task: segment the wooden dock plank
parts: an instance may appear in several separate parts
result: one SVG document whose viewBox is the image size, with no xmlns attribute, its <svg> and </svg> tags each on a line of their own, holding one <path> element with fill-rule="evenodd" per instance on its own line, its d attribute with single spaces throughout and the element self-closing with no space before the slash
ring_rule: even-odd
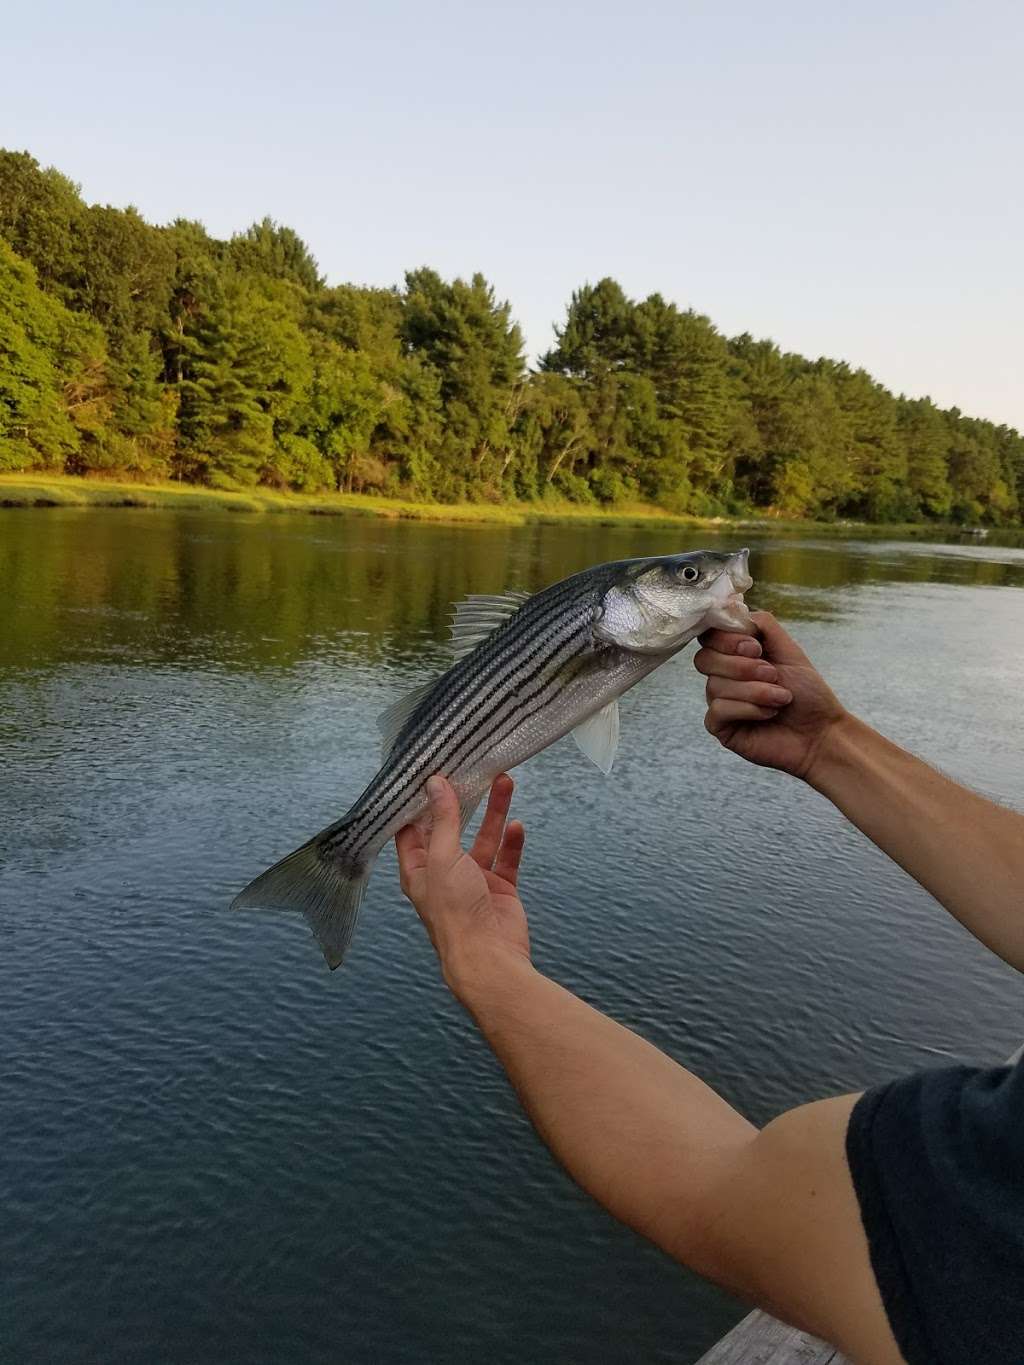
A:
<svg viewBox="0 0 1024 1365">
<path fill-rule="evenodd" d="M 832 1346 L 808 1334 L 779 1322 L 762 1311 L 751 1313 L 699 1360 L 695 1365 L 849 1365 L 848 1361 Z"/>
</svg>

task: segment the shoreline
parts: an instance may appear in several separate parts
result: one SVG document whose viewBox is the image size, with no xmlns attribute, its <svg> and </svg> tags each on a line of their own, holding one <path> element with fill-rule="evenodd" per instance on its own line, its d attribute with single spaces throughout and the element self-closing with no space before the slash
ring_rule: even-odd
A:
<svg viewBox="0 0 1024 1365">
<path fill-rule="evenodd" d="M 670 512 L 644 505 L 589 507 L 570 504 L 436 504 L 369 494 L 326 493 L 313 495 L 277 492 L 267 488 L 228 491 L 181 483 L 139 483 L 59 475 L 4 474 L 0 474 L 0 509 L 103 508 L 204 511 L 212 510 L 264 514 L 295 513 L 328 516 L 355 516 L 464 525 L 518 527 L 536 524 L 665 528 L 686 527 L 713 531 L 748 530 L 760 533 L 862 537 L 886 536 L 929 537 L 963 534 L 963 527 L 940 523 L 906 523 L 826 522 L 760 516 L 707 518 Z M 1021 527 L 992 528 L 996 535 L 1019 536 Z"/>
</svg>

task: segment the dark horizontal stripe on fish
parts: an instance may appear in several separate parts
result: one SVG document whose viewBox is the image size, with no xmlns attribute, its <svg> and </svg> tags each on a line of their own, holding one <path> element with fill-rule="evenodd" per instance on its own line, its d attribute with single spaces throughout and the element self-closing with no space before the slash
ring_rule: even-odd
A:
<svg viewBox="0 0 1024 1365">
<path fill-rule="evenodd" d="M 478 736 L 474 745 L 472 736 L 464 738 L 454 751 L 436 765 L 421 765 L 417 775 L 412 776 L 403 790 L 401 801 L 397 798 L 389 804 L 386 814 L 382 815 L 368 832 L 361 832 L 360 843 L 367 844 L 386 827 L 420 784 L 434 771 L 445 769 L 449 776 L 456 774 L 459 767 L 468 763 L 476 753 L 503 740 L 519 726 L 544 710 L 555 698 L 561 689 L 561 680 L 556 676 L 544 681 L 525 697 L 516 698 L 517 708 L 505 716 L 505 729 L 501 729 L 501 723 L 481 736 L 478 729 L 473 733 Z M 582 644 L 557 666 L 559 672 L 573 659 L 580 657 L 591 648 L 589 641 Z M 469 754 L 460 754 L 467 744 L 472 746 Z M 542 699 L 532 708 L 529 704 L 539 695 Z"/>
<path fill-rule="evenodd" d="M 548 683 L 543 683 L 528 697 L 521 700 L 521 710 L 509 714 L 505 719 L 510 722 L 499 734 L 497 728 L 480 739 L 470 752 L 459 757 L 456 761 L 458 765 L 468 765 L 473 762 L 479 751 L 488 747 L 495 747 L 509 737 L 512 732 L 526 721 L 543 711 L 555 698 L 565 685 L 561 677 L 555 676 Z M 591 646 L 588 641 L 571 654 L 559 665 L 558 673 L 562 672 L 569 663 L 581 657 L 589 651 Z M 530 701 L 544 692 L 546 688 L 553 688 L 552 696 L 543 696 L 540 702 L 534 707 L 527 709 Z"/>
<path fill-rule="evenodd" d="M 495 630 L 468 655 L 438 679 L 436 685 L 408 720 L 396 739 L 396 749 L 410 727 L 425 730 L 446 710 L 468 702 L 487 684 L 506 671 L 510 654 L 514 649 L 523 660 L 533 657 L 532 646 L 559 622 L 562 613 L 556 610 L 562 597 L 570 595 L 564 593 L 545 605 L 545 611 L 518 612 Z M 405 757 L 415 758 L 415 750 Z"/>
<path fill-rule="evenodd" d="M 496 707 L 485 721 L 468 733 L 460 731 L 459 742 L 454 751 L 447 756 L 446 765 L 454 772 L 473 761 L 478 752 L 505 739 L 516 728 L 548 705 L 566 684 L 562 674 L 572 661 L 581 657 L 591 649 L 591 641 L 584 641 L 558 661 L 550 678 L 541 681 L 537 687 L 523 695 L 519 689 L 504 700 L 513 704 L 502 717 L 498 714 L 505 706 Z M 540 670 L 536 670 L 529 679 L 522 680 L 527 685 L 535 681 Z M 538 696 L 543 696 L 538 706 L 528 709 L 531 702 Z M 542 695 L 550 691 L 551 695 Z"/>
<path fill-rule="evenodd" d="M 523 673 L 524 666 L 545 652 L 537 668 L 543 668 L 557 649 L 567 644 L 566 629 L 570 636 L 579 630 L 582 622 L 548 609 L 523 625 L 527 628 L 510 632 L 474 660 L 483 667 L 472 667 L 427 697 L 407 723 L 422 732 L 410 749 L 400 755 L 393 749 L 397 763 L 385 767 L 356 804 L 355 814 L 347 832 L 359 838 L 361 824 L 382 805 L 390 807 L 409 783 L 406 774 L 422 757 L 435 751 L 441 738 L 436 733 L 437 723 L 443 723 L 447 713 L 449 727 L 458 719 L 460 731 L 476 719 L 478 725 L 487 718 L 479 713 L 488 705 L 501 705 L 511 689 L 530 683 L 536 672 Z M 498 675 L 498 687 L 487 692 L 487 686 Z M 463 716 L 458 716 L 459 703 L 467 708 Z M 400 733 L 396 746 L 402 742 Z"/>
<path fill-rule="evenodd" d="M 546 650 L 547 654 L 540 664 L 558 647 L 565 632 L 551 624 L 558 619 L 551 617 L 527 634 L 510 635 L 482 661 L 485 667 L 472 667 L 463 676 L 444 686 L 443 676 L 435 690 L 426 698 L 408 723 L 417 733 L 417 738 L 406 739 L 411 746 L 401 753 L 402 734 L 393 749 L 398 769 L 415 762 L 423 752 L 437 747 L 436 726 L 447 720 L 450 726 L 457 719 L 461 728 L 472 722 L 487 704 L 500 702 L 511 688 L 529 680 L 530 675 L 522 670 Z M 378 777 L 381 787 L 374 791 L 371 785 L 363 799 L 378 804 L 399 778 L 386 768 Z M 489 684 L 496 681 L 498 686 L 489 688 Z M 567 619 L 564 624 L 568 627 L 573 624 Z"/>
<path fill-rule="evenodd" d="M 565 601 L 579 601 L 579 593 L 563 590 L 542 604 L 535 598 L 526 604 L 488 635 L 452 669 L 449 686 L 443 689 L 445 700 L 453 699 L 460 690 L 464 693 L 486 681 L 490 681 L 505 664 L 505 654 L 513 646 L 524 652 L 529 650 L 540 637 L 565 617 L 564 606 Z M 414 724 L 414 717 L 410 717 L 409 724 Z M 586 606 L 586 602 L 580 602 L 581 608 Z"/>
<path fill-rule="evenodd" d="M 446 730 L 430 735 L 429 724 L 424 717 L 428 732 L 413 753 L 402 756 L 387 786 L 388 795 L 375 793 L 370 803 L 334 842 L 347 844 L 353 837 L 358 844 L 365 844 L 389 822 L 428 773 L 451 765 L 453 744 L 455 754 L 482 729 L 490 724 L 495 714 L 510 701 L 514 703 L 524 687 L 529 687 L 538 675 L 554 663 L 557 669 L 566 661 L 557 657 L 571 644 L 575 628 L 566 637 L 548 638 L 550 648 L 536 650 L 507 675 L 499 689 L 475 696 L 481 683 L 469 694 L 472 704 L 456 726 L 451 722 L 458 718 L 452 717 Z M 522 671 L 522 663 L 539 655 L 544 654 L 527 674 Z M 474 719 L 476 724 L 466 729 Z"/>
<path fill-rule="evenodd" d="M 519 725 L 544 709 L 561 689 L 562 681 L 558 676 L 566 664 L 586 653 L 592 647 L 589 639 L 578 644 L 555 663 L 553 676 L 524 694 L 521 689 L 530 686 L 571 640 L 571 635 L 560 650 L 552 651 L 528 676 L 517 678 L 514 693 L 508 692 L 497 700 L 469 733 L 463 726 L 444 735 L 441 743 L 449 745 L 449 751 L 438 756 L 437 761 L 430 761 L 430 756 L 404 768 L 404 779 L 398 792 L 372 820 L 368 829 L 359 821 L 344 833 L 355 835 L 358 843 L 364 845 L 370 843 L 398 813 L 413 793 L 433 771 L 446 770 L 450 775 L 467 762 L 466 750 L 471 756 L 493 744 L 496 734 L 503 740 Z M 530 708 L 530 703 L 545 692 L 549 692 L 536 707 Z M 508 702 L 514 703 L 512 710 L 498 718 Z"/>
</svg>

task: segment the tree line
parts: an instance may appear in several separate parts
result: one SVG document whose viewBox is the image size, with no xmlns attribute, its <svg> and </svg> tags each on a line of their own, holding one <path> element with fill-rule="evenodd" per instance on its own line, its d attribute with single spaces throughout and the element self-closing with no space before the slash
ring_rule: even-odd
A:
<svg viewBox="0 0 1024 1365">
<path fill-rule="evenodd" d="M 563 498 L 600 504 L 642 500 L 676 512 L 715 515 L 769 509 L 784 515 L 891 521 L 1015 522 L 1024 503 L 1024 439 L 1016 430 L 888 391 L 863 370 L 830 359 L 808 360 L 748 334 L 725 338 L 707 317 L 655 295 L 634 301 L 610 278 L 574 291 L 552 348 L 528 371 L 513 314 L 482 275 L 447 281 L 429 267 L 409 271 L 401 287 L 327 286 L 307 245 L 290 229 L 266 218 L 225 242 L 192 220 L 152 226 L 134 209 L 86 204 L 72 181 L 23 152 L 0 151 L 0 470 L 43 470 L 180 480 L 222 488 L 260 484 L 303 491 L 366 491 L 442 501 Z"/>
</svg>

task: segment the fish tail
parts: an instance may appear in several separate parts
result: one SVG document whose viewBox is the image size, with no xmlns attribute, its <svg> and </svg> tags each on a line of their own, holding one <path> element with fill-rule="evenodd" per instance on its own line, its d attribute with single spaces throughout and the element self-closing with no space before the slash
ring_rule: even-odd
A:
<svg viewBox="0 0 1024 1365">
<path fill-rule="evenodd" d="M 356 862 L 337 849 L 338 825 L 325 830 L 265 871 L 245 887 L 232 901 L 231 909 L 263 908 L 301 911 L 315 936 L 330 968 L 335 969 L 342 963 L 355 929 L 358 913 L 372 869 L 372 861 Z"/>
</svg>

